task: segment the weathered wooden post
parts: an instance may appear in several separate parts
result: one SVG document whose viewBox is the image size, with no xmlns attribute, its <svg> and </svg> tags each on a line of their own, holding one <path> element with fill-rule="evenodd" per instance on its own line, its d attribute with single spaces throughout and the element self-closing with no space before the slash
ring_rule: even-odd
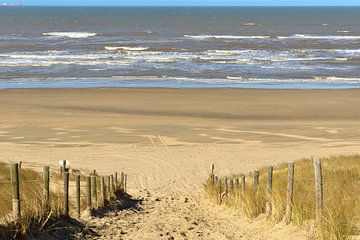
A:
<svg viewBox="0 0 360 240">
<path fill-rule="evenodd" d="M 286 206 L 286 210 L 284 218 L 286 224 L 288 224 L 291 222 L 292 218 L 293 197 L 294 183 L 294 162 L 290 162 L 289 164 L 288 162 L 288 176 L 287 189 Z"/>
<path fill-rule="evenodd" d="M 14 220 L 17 221 L 20 219 L 21 215 L 20 200 L 19 173 L 19 164 L 17 163 L 15 163 L 11 165 L 10 172 L 11 181 L 12 191 L 12 208 Z"/>
<path fill-rule="evenodd" d="M 215 180 L 214 177 L 214 164 L 211 164 L 211 176 L 210 174 L 211 178 L 211 182 L 213 185 Z"/>
<path fill-rule="evenodd" d="M 235 183 L 235 187 L 237 192 L 239 192 L 240 184 L 240 179 L 238 178 L 236 178 Z"/>
<path fill-rule="evenodd" d="M 219 178 L 218 183 L 218 204 L 221 204 L 222 202 L 222 183 L 221 178 Z"/>
<path fill-rule="evenodd" d="M 260 175 L 259 171 L 254 171 L 254 194 L 256 195 L 258 193 L 259 187 L 259 175 Z"/>
<path fill-rule="evenodd" d="M 91 178 L 90 176 L 86 176 L 86 181 L 87 197 L 87 211 L 89 215 L 91 215 L 92 209 L 92 205 L 91 188 Z"/>
<path fill-rule="evenodd" d="M 64 187 L 63 192 L 64 190 L 64 217 L 69 217 L 69 172 L 67 171 L 66 170 L 63 174 L 63 179 Z"/>
<path fill-rule="evenodd" d="M 110 175 L 110 182 L 112 195 L 114 195 L 114 191 L 115 193 L 114 188 L 114 176 L 112 175 Z"/>
<path fill-rule="evenodd" d="M 267 198 L 266 205 L 266 214 L 268 217 L 271 216 L 272 212 L 272 194 L 273 176 L 273 166 L 269 166 L 267 170 L 268 170 L 267 173 L 268 174 L 267 179 L 267 186 L 266 190 L 267 194 L 266 193 Z"/>
<path fill-rule="evenodd" d="M 76 203 L 77 215 L 80 219 L 81 213 L 81 205 L 80 207 L 81 199 L 81 188 L 80 183 L 81 185 L 81 179 L 80 175 L 76 175 L 75 177 L 76 187 Z"/>
<path fill-rule="evenodd" d="M 96 174 L 96 170 L 93 170 L 93 173 L 91 177 L 91 187 L 92 195 L 92 199 L 95 203 L 94 207 L 95 206 L 98 207 L 97 196 L 97 189 Z"/>
<path fill-rule="evenodd" d="M 115 172 L 115 178 L 114 176 L 115 180 L 114 178 L 115 182 L 115 191 L 119 190 L 118 189 L 118 174 L 119 173 Z"/>
<path fill-rule="evenodd" d="M 110 176 L 107 176 L 107 192 L 108 200 L 110 201 L 112 197 L 111 193 L 111 189 Z"/>
<path fill-rule="evenodd" d="M 232 177 L 230 180 L 230 193 L 233 194 L 234 192 L 234 181 Z"/>
<path fill-rule="evenodd" d="M 321 159 L 317 158 L 313 160 L 314 165 L 315 181 L 316 209 L 316 220 L 319 224 L 322 220 L 323 216 L 323 189 L 322 172 L 322 168 Z"/>
<path fill-rule="evenodd" d="M 228 194 L 228 179 L 229 178 L 225 177 L 225 195 L 227 198 Z"/>
<path fill-rule="evenodd" d="M 120 181 L 121 186 L 121 190 L 124 191 L 124 174 L 125 173 L 121 172 L 121 183 Z"/>
<path fill-rule="evenodd" d="M 105 204 L 106 198 L 105 178 L 104 176 L 101 176 L 100 189 L 101 189 L 102 201 L 102 206 L 106 205 Z"/>
<path fill-rule="evenodd" d="M 241 189 L 242 197 L 245 197 L 245 192 L 246 188 L 245 190 L 246 184 L 246 178 L 243 174 L 243 176 L 241 176 Z"/>
<path fill-rule="evenodd" d="M 43 191 L 44 197 L 43 201 L 43 206 L 46 212 L 47 211 L 49 210 L 50 192 L 49 184 L 50 180 L 50 170 L 49 166 L 44 166 L 43 169 Z"/>
</svg>

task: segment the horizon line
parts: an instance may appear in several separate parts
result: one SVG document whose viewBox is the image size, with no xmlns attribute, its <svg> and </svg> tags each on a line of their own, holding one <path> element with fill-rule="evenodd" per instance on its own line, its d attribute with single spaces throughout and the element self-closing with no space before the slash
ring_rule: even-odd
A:
<svg viewBox="0 0 360 240">
<path fill-rule="evenodd" d="M 24 7 L 28 6 L 49 7 L 360 7 L 360 3 L 359 5 L 48 5 L 28 4 L 24 4 L 18 3 L 20 4 Z"/>
</svg>

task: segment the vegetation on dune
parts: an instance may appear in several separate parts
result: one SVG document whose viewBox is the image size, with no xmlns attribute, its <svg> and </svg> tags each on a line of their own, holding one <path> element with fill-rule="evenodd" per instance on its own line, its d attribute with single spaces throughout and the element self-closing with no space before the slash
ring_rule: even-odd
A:
<svg viewBox="0 0 360 240">
<path fill-rule="evenodd" d="M 49 207 L 45 207 L 44 198 L 43 177 L 41 172 L 42 168 L 41 166 L 37 166 L 37 171 L 26 167 L 22 167 L 19 172 L 20 186 L 21 218 L 15 222 L 12 213 L 12 193 L 10 177 L 10 165 L 0 162 L 0 239 L 15 238 L 26 236 L 31 236 L 45 229 L 50 232 L 52 228 L 56 228 L 58 220 L 62 218 L 64 209 L 63 188 L 62 177 L 57 169 L 50 170 L 50 194 Z M 74 191 L 74 186 L 75 174 L 71 174 L 70 177 L 70 191 Z M 86 199 L 84 195 L 81 198 L 81 210 L 86 210 Z M 72 214 L 75 215 L 75 200 L 73 197 L 70 202 Z M 85 179 L 85 175 L 81 175 L 81 180 L 83 183 Z M 100 186 L 98 185 L 98 193 L 100 190 Z"/>
<path fill-rule="evenodd" d="M 294 189 L 293 209 L 292 214 L 292 223 L 305 228 L 309 230 L 310 237 L 316 239 L 348 239 L 355 235 L 359 235 L 360 213 L 360 155 L 353 156 L 336 156 L 322 159 L 323 189 L 324 196 L 323 207 L 323 216 L 320 223 L 315 221 L 316 208 L 315 191 L 315 182 L 313 161 L 309 159 L 305 159 L 295 162 Z M 227 197 L 223 194 L 222 204 L 237 209 L 247 216 L 253 218 L 266 213 L 267 191 L 266 193 L 267 173 L 267 168 L 260 169 L 259 189 L 255 195 L 254 191 L 254 185 L 253 176 L 247 176 L 244 194 L 240 187 L 229 188 L 229 192 Z M 288 168 L 287 164 L 283 164 L 274 168 L 273 175 L 273 183 L 271 199 L 272 207 L 271 215 L 266 217 L 272 222 L 277 223 L 283 221 L 286 207 L 286 196 Z M 205 191 L 208 197 L 219 203 L 219 187 L 216 181 L 208 180 L 205 185 Z M 224 177 L 221 181 L 222 192 L 225 191 Z M 237 176 L 231 176 L 227 179 L 239 179 L 241 175 Z"/>
</svg>

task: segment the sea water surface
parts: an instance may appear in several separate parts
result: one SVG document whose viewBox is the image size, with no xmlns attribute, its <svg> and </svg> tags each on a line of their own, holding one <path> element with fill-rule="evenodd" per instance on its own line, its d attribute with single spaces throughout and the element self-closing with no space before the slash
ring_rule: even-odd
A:
<svg viewBox="0 0 360 240">
<path fill-rule="evenodd" d="M 175 87 L 180 88 L 199 87 L 294 88 L 360 88 L 360 7 L 186 7 L 20 7 L 16 8 L 0 7 L 0 88 L 95 87 Z"/>
</svg>

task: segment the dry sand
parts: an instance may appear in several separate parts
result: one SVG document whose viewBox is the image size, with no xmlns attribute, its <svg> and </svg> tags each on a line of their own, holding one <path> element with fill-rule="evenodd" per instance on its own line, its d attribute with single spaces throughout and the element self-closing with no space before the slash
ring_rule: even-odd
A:
<svg viewBox="0 0 360 240">
<path fill-rule="evenodd" d="M 201 198 L 201 187 L 209 172 L 210 163 L 215 163 L 217 175 L 247 172 L 266 165 L 280 163 L 305 157 L 360 153 L 360 90 L 290 90 L 212 89 L 122 89 L 108 89 L 4 90 L 0 92 L 0 161 L 23 161 L 52 164 L 56 164 L 59 159 L 70 159 L 73 167 L 93 168 L 102 173 L 111 173 L 124 170 L 129 176 L 129 192 L 146 200 L 141 210 L 135 212 L 131 210 L 123 211 L 120 217 L 109 216 L 91 223 L 103 235 L 98 238 L 141 239 L 195 239 L 304 239 L 304 234 L 289 227 L 268 227 L 260 220 L 250 222 L 242 218 L 236 213 L 224 213 L 223 209 L 210 204 Z M 102 223 L 109 223 L 104 228 Z"/>
</svg>

